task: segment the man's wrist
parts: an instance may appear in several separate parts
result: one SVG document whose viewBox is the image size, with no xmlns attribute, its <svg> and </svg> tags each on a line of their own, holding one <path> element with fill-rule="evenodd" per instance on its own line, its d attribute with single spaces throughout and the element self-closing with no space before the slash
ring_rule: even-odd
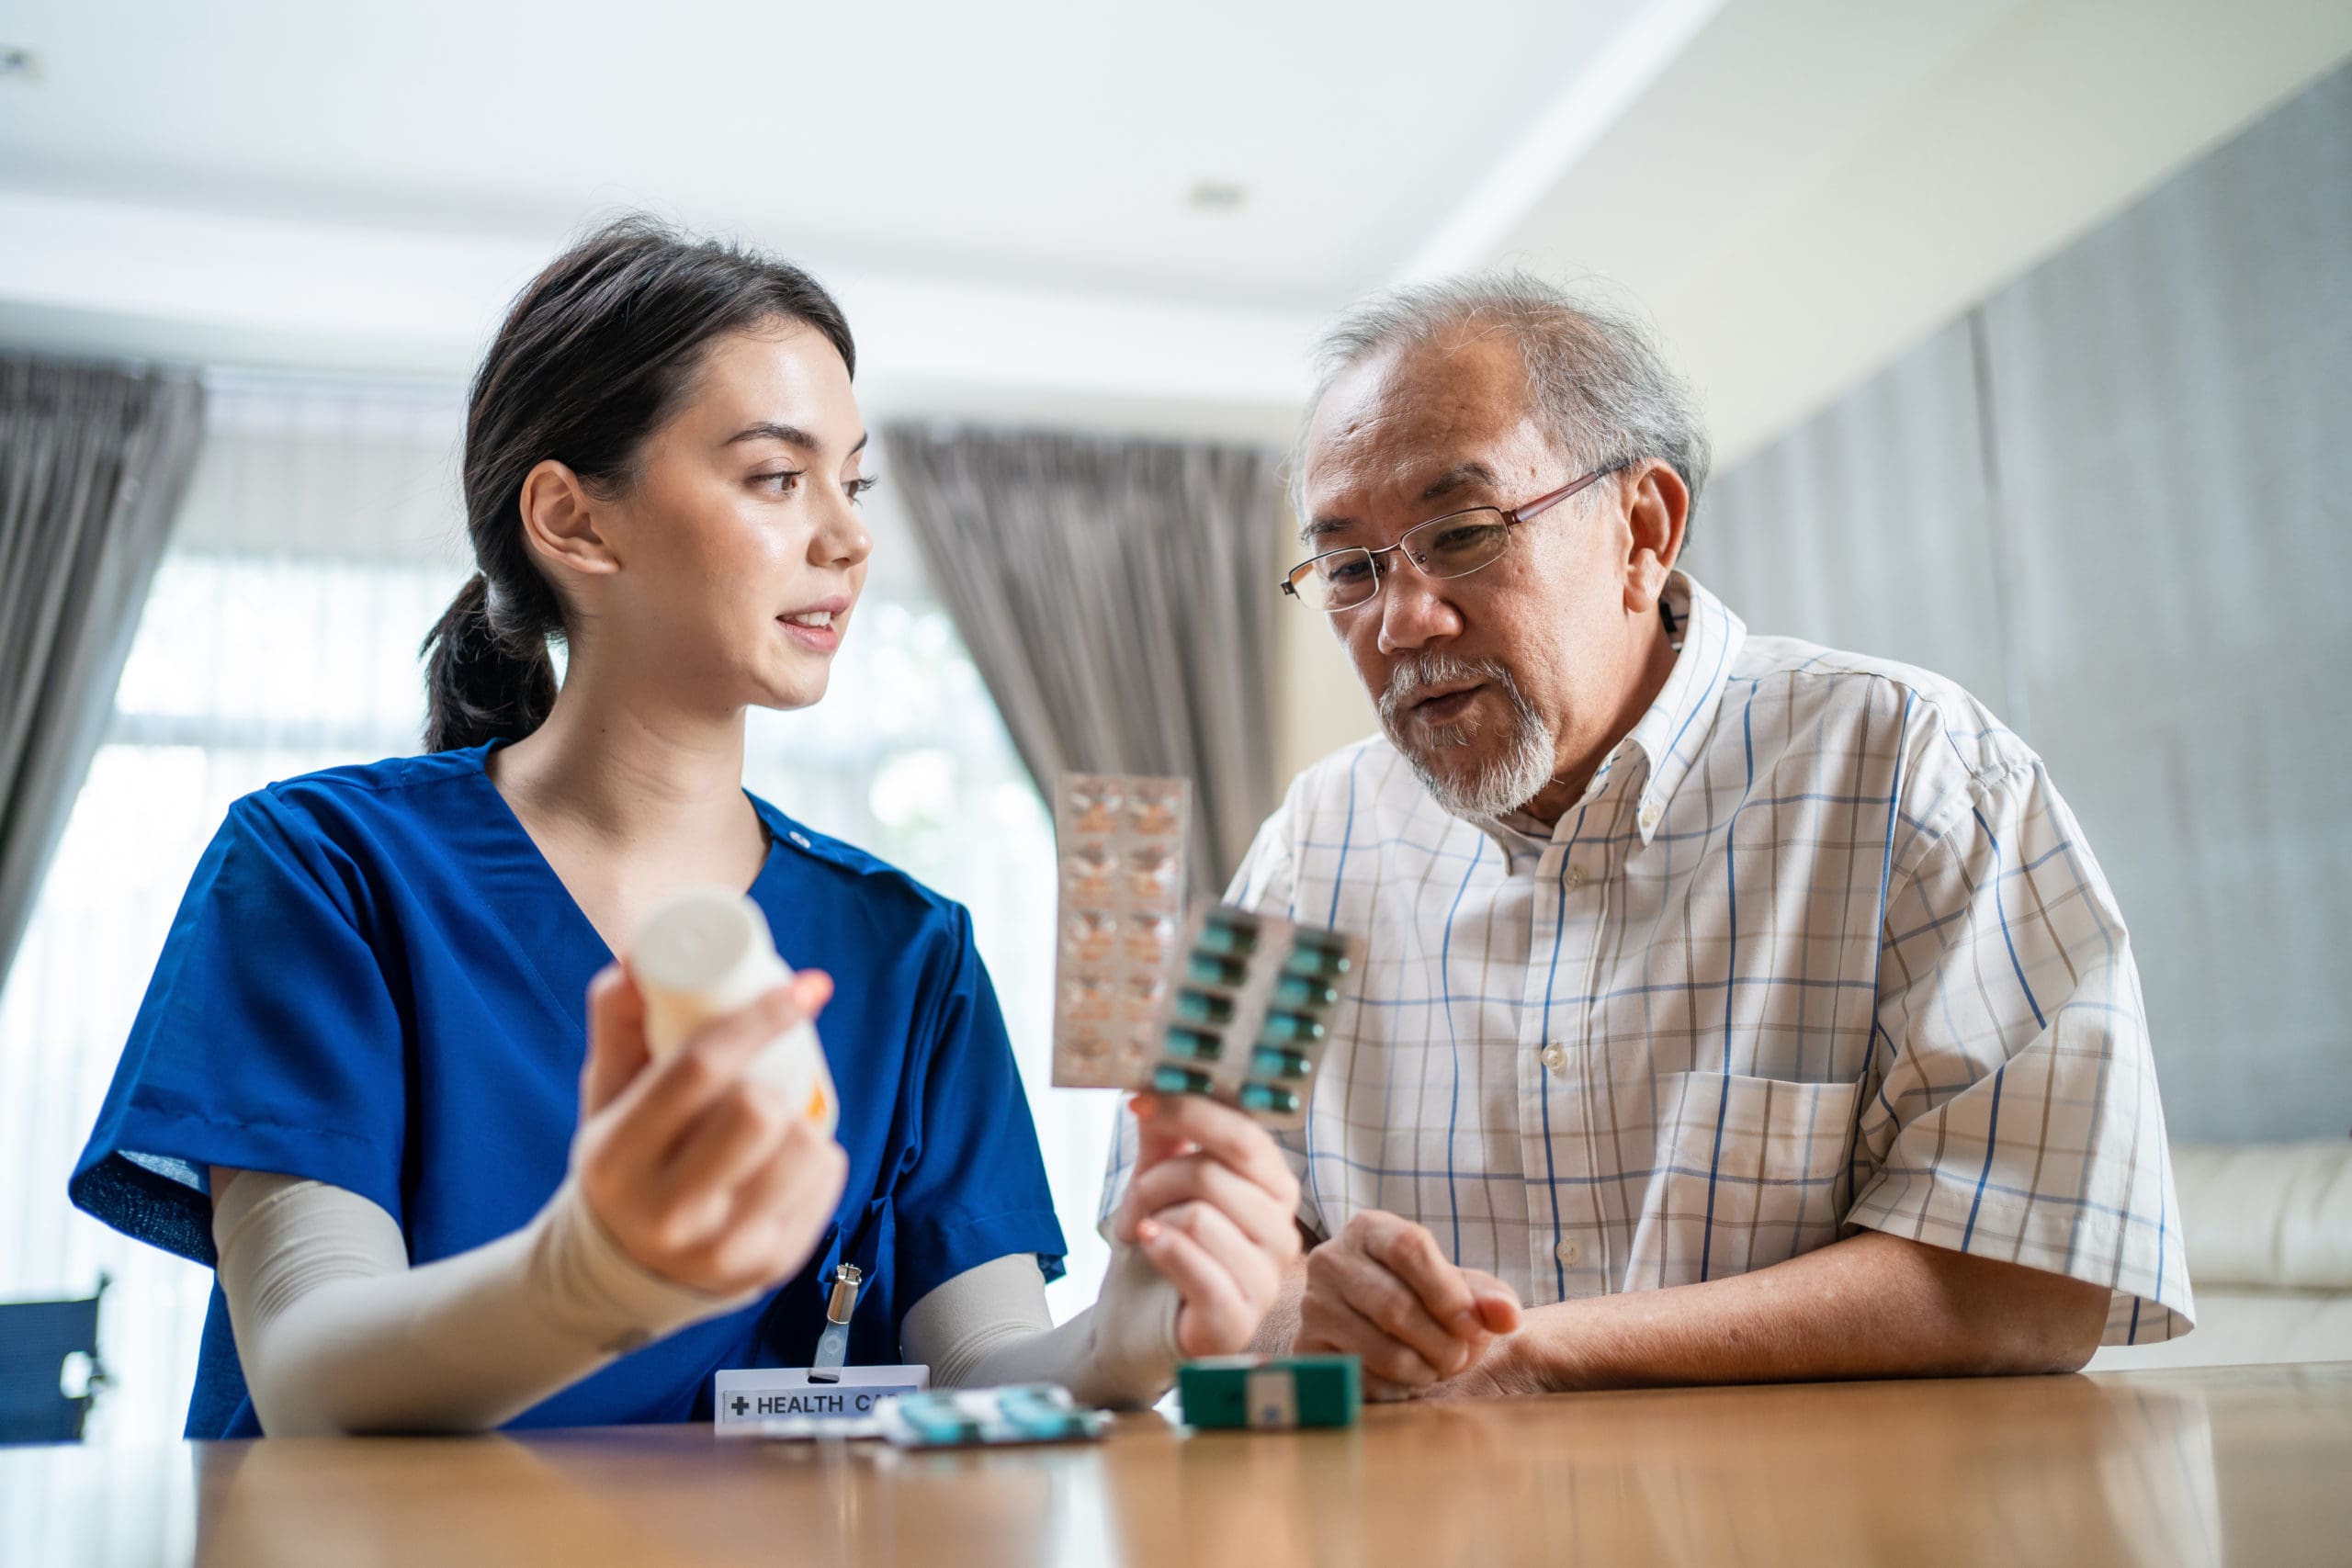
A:
<svg viewBox="0 0 2352 1568">
<path fill-rule="evenodd" d="M 1575 1303 L 1564 1303 L 1525 1310 L 1520 1330 L 1496 1343 L 1487 1357 L 1495 1382 L 1511 1392 L 1532 1393 L 1571 1392 L 1587 1386 L 1587 1371 L 1578 1351 Z"/>
</svg>

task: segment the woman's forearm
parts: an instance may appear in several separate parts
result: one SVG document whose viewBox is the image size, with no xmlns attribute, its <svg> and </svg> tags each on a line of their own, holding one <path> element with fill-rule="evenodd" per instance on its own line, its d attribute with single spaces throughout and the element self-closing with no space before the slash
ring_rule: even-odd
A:
<svg viewBox="0 0 2352 1568">
<path fill-rule="evenodd" d="M 936 1387 L 969 1387 L 1039 1382 L 1065 1385 L 1082 1404 L 1116 1408 L 1147 1408 L 1170 1388 L 1180 1359 L 1175 1328 L 1180 1296 L 1136 1247 L 1124 1246 L 1116 1250 L 1096 1304 L 1057 1328 L 1046 1308 L 1043 1275 L 1028 1254 L 1001 1258 L 966 1271 L 926 1294 L 907 1314 L 901 1331 L 903 1351 L 910 1360 L 929 1366 Z"/>
<path fill-rule="evenodd" d="M 340 1188 L 265 1173 L 215 1170 L 213 1226 L 222 1284 L 247 1384 L 265 1433 L 275 1436 L 369 1432 L 484 1430 L 499 1426 L 649 1340 L 743 1303 L 689 1290 L 646 1272 L 606 1237 L 569 1180 L 531 1224 L 498 1241 L 413 1269 L 398 1223 L 379 1206 Z"/>
</svg>

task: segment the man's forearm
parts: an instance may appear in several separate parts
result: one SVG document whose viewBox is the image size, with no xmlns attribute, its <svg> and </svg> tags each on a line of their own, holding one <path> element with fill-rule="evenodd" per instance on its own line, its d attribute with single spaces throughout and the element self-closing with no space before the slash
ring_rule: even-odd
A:
<svg viewBox="0 0 2352 1568">
<path fill-rule="evenodd" d="M 1868 1231 L 1780 1265 L 1706 1283 L 1577 1300 L 1535 1309 L 1503 1352 L 1498 1378 L 1529 1391 L 1883 1377 L 2056 1372 L 2076 1371 L 2098 1347 L 2109 1293 L 2098 1286 Z"/>
</svg>

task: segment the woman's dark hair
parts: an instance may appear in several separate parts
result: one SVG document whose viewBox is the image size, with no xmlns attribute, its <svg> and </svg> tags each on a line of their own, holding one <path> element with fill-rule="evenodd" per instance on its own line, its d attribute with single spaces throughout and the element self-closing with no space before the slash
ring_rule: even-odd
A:
<svg viewBox="0 0 2352 1568">
<path fill-rule="evenodd" d="M 557 693 L 548 639 L 564 635 L 563 606 L 530 558 L 518 503 L 523 480 L 544 459 L 562 461 L 589 487 L 609 493 L 628 487 L 644 443 L 687 396 L 708 345 L 723 335 L 780 320 L 803 322 L 825 335 L 854 375 L 854 344 L 840 307 L 814 278 L 795 266 L 742 248 L 684 234 L 649 217 L 630 216 L 604 225 L 556 259 L 516 299 L 471 384 L 463 463 L 467 525 L 479 568 L 424 642 L 429 705 L 424 744 L 436 752 L 526 735 L 545 720 Z"/>
</svg>

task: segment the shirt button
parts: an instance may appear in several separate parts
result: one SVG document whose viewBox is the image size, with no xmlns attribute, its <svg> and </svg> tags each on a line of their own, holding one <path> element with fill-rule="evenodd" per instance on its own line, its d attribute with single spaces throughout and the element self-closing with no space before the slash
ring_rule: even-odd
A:
<svg viewBox="0 0 2352 1568">
<path fill-rule="evenodd" d="M 1588 880 L 1587 874 L 1581 866 L 1572 866 L 1569 872 L 1568 882 L 1571 888 L 1580 888 Z"/>
<path fill-rule="evenodd" d="M 1544 1047 L 1541 1054 L 1541 1059 L 1546 1067 L 1555 1072 L 1561 1071 L 1566 1066 L 1567 1055 L 1565 1045 L 1555 1043 Z"/>
<path fill-rule="evenodd" d="M 1655 829 L 1661 815 L 1661 809 L 1654 801 L 1642 806 L 1639 815 L 1639 822 L 1645 830 Z"/>
<path fill-rule="evenodd" d="M 1580 1244 L 1572 1239 L 1560 1241 L 1555 1249 L 1555 1255 L 1561 1263 L 1568 1265 L 1576 1265 L 1581 1255 Z"/>
</svg>

